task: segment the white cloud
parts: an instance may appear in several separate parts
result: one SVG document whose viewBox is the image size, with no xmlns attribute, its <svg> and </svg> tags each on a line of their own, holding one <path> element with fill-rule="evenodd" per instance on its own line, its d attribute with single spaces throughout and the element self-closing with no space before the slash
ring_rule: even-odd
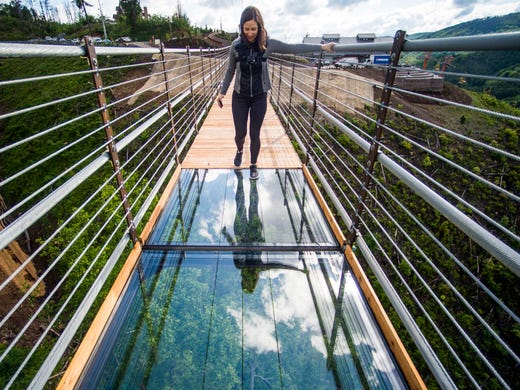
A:
<svg viewBox="0 0 520 390">
<path fill-rule="evenodd" d="M 354 36 L 360 32 L 375 32 L 378 36 L 385 35 L 393 36 L 397 30 L 404 30 L 411 34 L 421 32 L 435 31 L 452 25 L 479 18 L 502 15 L 520 11 L 520 6 L 516 0 L 496 0 L 491 2 L 482 0 L 454 0 L 450 1 L 426 0 L 419 2 L 412 0 L 403 0 L 398 3 L 380 0 L 281 0 L 274 2 L 270 0 L 258 0 L 253 3 L 241 0 L 223 0 L 216 2 L 209 0 L 172 1 L 168 0 L 141 0 L 141 7 L 147 7 L 150 14 L 167 16 L 175 14 L 179 3 L 183 13 L 187 15 L 192 24 L 202 27 L 218 28 L 222 25 L 223 29 L 229 32 L 236 32 L 241 12 L 247 5 L 253 4 L 259 8 L 262 13 L 268 30 L 272 37 L 290 42 L 301 42 L 307 32 L 312 36 L 320 36 L 325 33 L 338 33 L 344 36 Z M 114 14 L 118 0 L 98 0 L 102 6 L 104 15 L 108 17 Z M 94 6 L 88 10 L 93 14 L 99 15 L 99 2 L 92 2 Z M 51 0 L 50 3 L 59 8 L 63 7 L 63 0 Z M 3 4 L 9 0 L 0 0 Z"/>
<path fill-rule="evenodd" d="M 259 353 L 276 352 L 278 347 L 275 336 L 275 332 L 274 323 L 270 317 L 250 311 L 244 314 L 244 319 L 241 318 L 242 312 L 231 308 L 227 308 L 227 312 L 235 319 L 238 326 L 242 328 L 242 322 L 243 320 L 244 343 L 244 347 L 252 349 Z"/>
<path fill-rule="evenodd" d="M 244 347 L 252 349 L 259 353 L 271 352 L 284 349 L 280 342 L 276 340 L 274 323 L 284 324 L 290 328 L 298 325 L 302 331 L 309 333 L 312 346 L 326 358 L 326 350 L 313 301 L 309 291 L 306 276 L 299 272 L 283 270 L 270 270 L 260 273 L 261 279 L 270 279 L 269 283 L 263 283 L 261 289 L 254 292 L 261 296 L 262 305 L 254 311 L 250 308 L 243 312 L 239 309 L 228 307 L 227 312 L 233 317 L 240 328 L 243 326 Z M 275 290 L 272 295 L 271 286 Z M 274 303 L 272 300 L 274 295 Z"/>
</svg>

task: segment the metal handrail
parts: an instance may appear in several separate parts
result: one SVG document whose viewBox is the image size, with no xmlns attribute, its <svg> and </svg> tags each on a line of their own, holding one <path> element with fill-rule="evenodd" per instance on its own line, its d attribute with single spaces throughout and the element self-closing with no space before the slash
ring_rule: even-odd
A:
<svg viewBox="0 0 520 390">
<path fill-rule="evenodd" d="M 334 147 L 332 136 L 324 126 L 333 127 L 368 155 L 371 145 L 372 135 L 344 116 L 343 111 L 374 125 L 376 121 L 364 113 L 363 105 L 372 105 L 376 111 L 380 103 L 366 98 L 355 92 L 326 84 L 330 77 L 343 77 L 359 84 L 370 84 L 377 88 L 389 88 L 404 95 L 408 94 L 462 109 L 519 123 L 520 117 L 450 101 L 378 82 L 367 81 L 344 72 L 323 68 L 319 73 L 298 65 L 297 70 L 308 78 L 305 84 L 295 85 L 291 82 L 295 66 L 283 58 L 273 65 L 274 89 L 271 97 L 272 102 L 298 144 L 339 217 L 347 228 L 353 227 L 352 216 L 356 209 L 355 202 L 360 200 L 347 192 L 357 193 L 361 181 L 355 170 L 363 170 L 365 162 L 345 149 L 342 156 L 336 152 L 341 146 Z M 409 287 L 407 293 L 398 291 L 395 283 L 407 283 L 399 267 L 392 264 L 391 270 L 382 264 L 395 261 L 390 255 L 388 246 L 392 246 L 399 257 L 408 262 L 413 274 L 422 279 L 421 274 L 412 266 L 417 260 L 412 257 L 422 250 L 415 240 L 410 242 L 416 249 L 413 255 L 403 251 L 389 233 L 392 226 L 404 236 L 408 234 L 392 211 L 387 209 L 376 194 L 388 192 L 388 199 L 393 197 L 396 207 L 405 207 L 380 178 L 370 175 L 376 186 L 362 205 L 365 214 L 361 218 L 362 226 L 356 236 L 355 246 L 382 287 L 426 361 L 432 373 L 443 388 L 458 388 L 433 348 L 400 295 L 409 294 L 436 331 L 446 348 L 453 357 L 454 364 L 459 365 L 470 384 L 480 387 L 482 380 L 475 373 L 444 334 L 445 330 L 438 327 L 414 289 L 419 287 Z M 520 255 L 517 249 L 520 243 L 516 232 L 501 224 L 492 216 L 468 202 L 464 196 L 457 195 L 448 185 L 438 181 L 384 143 L 380 143 L 381 148 L 377 160 L 386 177 L 390 175 L 432 205 L 432 210 L 441 213 L 472 241 L 476 243 L 495 259 L 499 260 L 514 273 L 511 277 L 516 281 L 520 273 Z M 402 51 L 427 50 L 442 46 L 442 50 L 519 50 L 518 33 L 508 34 L 492 34 L 479 42 L 477 37 L 413 41 L 405 41 Z M 483 289 L 502 311 L 515 323 L 520 322 L 514 301 L 505 301 L 470 268 L 463 259 L 459 259 L 442 240 L 429 230 L 428 224 L 406 211 L 448 257 L 452 259 L 455 267 L 465 273 L 479 289 Z M 444 157 L 390 125 L 382 124 L 386 132 L 406 141 L 415 149 L 426 153 L 460 172 L 460 176 L 472 178 L 498 194 L 502 193 L 514 203 L 518 203 L 517 194 Z M 476 148 L 490 151 L 516 165 L 520 156 L 516 153 L 457 132 L 408 113 L 394 104 L 387 108 L 393 113 L 429 127 Z M 472 307 L 474 303 L 461 293 L 459 285 L 452 285 L 450 275 L 441 275 L 456 297 L 466 306 L 468 315 L 474 317 L 509 355 L 514 365 L 519 359 L 514 347 L 491 323 Z M 466 338 L 465 342 L 485 366 L 488 373 L 503 387 L 508 388 L 512 384 L 506 373 L 497 371 L 478 341 L 474 343 L 456 318 L 446 311 L 457 332 Z M 336 45 L 337 50 L 370 51 L 388 51 L 392 43 L 380 44 Z M 310 87 L 309 74 L 319 78 L 323 74 L 318 95 Z M 325 125 L 314 126 L 308 109 L 316 104 L 316 114 Z M 436 290 L 430 289 L 430 294 L 438 307 L 448 311 Z M 472 218 L 477 215 L 497 229 L 493 232 Z M 386 213 L 391 224 L 387 227 L 378 220 L 384 218 L 382 213 L 374 214 L 372 208 Z M 361 101 L 359 109 L 347 102 L 344 96 L 350 96 Z M 456 203 L 469 205 L 474 215 L 466 214 Z M 423 253 L 434 270 L 437 260 Z M 444 194 L 450 194 L 457 201 L 452 205 Z M 476 75 L 477 78 L 494 80 L 494 76 Z M 509 82 L 518 83 L 518 79 L 506 78 Z M 365 240 L 369 240 L 373 243 L 370 247 Z M 329 104 L 336 105 L 332 110 Z"/>
<path fill-rule="evenodd" d="M 174 82 L 175 86 L 184 88 L 167 100 L 167 104 L 173 107 L 179 107 L 180 114 L 162 124 L 169 113 L 164 102 L 164 94 L 159 94 L 111 120 L 110 124 L 119 128 L 114 138 L 114 147 L 120 151 L 131 150 L 131 154 L 121 166 L 121 170 L 129 171 L 121 185 L 127 185 L 136 176 L 135 183 L 128 187 L 127 195 L 132 201 L 129 211 L 135 214 L 131 225 L 142 226 L 147 212 L 176 166 L 176 159 L 171 153 L 183 153 L 208 110 L 216 93 L 216 86 L 208 81 L 221 77 L 226 50 L 176 50 L 166 49 L 167 55 L 174 54 L 177 58 L 167 58 L 163 61 L 170 67 L 182 68 L 182 59 L 189 51 L 202 60 L 214 62 L 212 68 L 201 75 L 197 74 L 190 83 Z M 67 283 L 77 264 L 117 218 L 117 222 L 102 248 L 113 250 L 112 255 L 78 308 L 76 315 L 72 317 L 32 383 L 36 387 L 43 387 L 64 352 L 83 321 L 95 299 L 129 243 L 129 233 L 132 226 L 125 227 L 125 219 L 129 215 L 117 215 L 123 201 L 118 201 L 110 218 L 100 225 L 96 233 L 46 299 L 28 319 L 25 325 L 0 355 L 0 363 L 9 357 L 14 348 L 22 340 L 25 332 L 51 300 L 61 286 Z M 4 248 L 13 242 L 29 228 L 58 208 L 68 196 L 101 172 L 108 163 L 107 141 L 85 157 L 80 159 L 58 177 L 2 212 L 3 228 L 0 232 L 0 247 Z M 120 188 L 116 188 L 105 200 L 104 204 L 82 228 L 20 299 L 1 320 L 0 327 L 7 326 L 15 313 L 23 308 L 31 297 L 42 285 L 49 272 L 68 256 L 74 246 L 79 243 L 107 207 L 115 201 L 115 197 Z M 46 239 L 42 237 L 41 246 L 4 280 L 0 283 L 0 291 L 5 291 L 37 257 L 42 255 L 47 249 L 95 199 L 100 197 L 115 175 L 112 175 L 60 226 Z M 45 139 L 60 129 L 65 129 L 76 121 L 90 117 L 104 110 L 115 108 L 148 90 L 165 84 L 163 82 L 108 103 L 101 107 L 27 137 L 2 146 L 1 154 L 10 153 L 39 139 Z M 14 384 L 39 346 L 50 333 L 59 318 L 66 314 L 68 306 L 92 272 L 97 259 L 101 260 L 104 254 L 101 249 L 43 332 L 39 339 L 8 382 L 7 388 Z M 72 56 L 85 55 L 84 51 L 78 53 L 77 48 L 45 47 L 38 45 L 12 45 L 1 43 L 0 56 Z M 121 82 L 116 84 L 66 97 L 54 102 L 50 101 L 22 110 L 3 114 L 0 120 L 14 120 L 31 112 L 76 99 L 85 99 L 98 93 L 125 86 L 129 82 Z M 27 176 L 32 169 L 58 158 L 63 152 L 104 129 L 104 125 L 19 171 L 1 183 L 4 188 Z M 79 77 L 95 71 L 80 71 L 15 80 L 1 81 L 0 89 L 17 84 L 59 80 L 64 77 Z M 108 50 L 110 55 L 159 53 L 158 49 L 149 50 L 117 48 Z M 101 74 L 124 69 L 155 65 L 157 61 L 147 63 L 133 64 L 96 69 Z M 128 121 L 130 115 L 140 115 L 140 119 L 124 129 L 118 123 Z M 158 127 L 156 136 L 147 137 L 142 145 L 136 148 L 144 134 Z M 194 122 L 181 113 L 185 110 L 197 112 Z M 164 72 L 167 80 L 181 76 L 170 76 L 171 69 Z M 177 135 L 179 144 L 173 148 L 173 134 Z M 192 72 L 199 72 L 198 67 L 194 65 Z M 171 129 L 171 123 L 175 123 L 176 129 Z M 151 153 L 160 147 L 162 151 Z M 98 50 L 98 54 L 107 50 Z"/>
<path fill-rule="evenodd" d="M 457 37 L 421 39 L 413 40 L 406 40 L 403 46 L 403 51 L 411 52 L 414 51 L 486 51 L 509 50 L 519 50 L 520 32 L 509 32 L 505 33 L 488 34 Z M 352 44 L 339 44 L 334 47 L 338 51 L 349 51 L 353 50 L 367 52 L 390 51 L 392 47 L 392 41 L 387 42 L 370 43 Z"/>
<path fill-rule="evenodd" d="M 403 51 L 476 51 L 519 50 L 520 32 L 507 32 L 502 33 L 477 35 L 458 37 L 406 40 L 403 47 Z M 5 57 L 77 57 L 87 55 L 84 46 L 72 46 L 13 43 L 0 42 L 0 56 Z M 121 47 L 101 46 L 95 49 L 99 55 L 114 55 L 159 54 L 161 49 L 150 47 Z M 334 47 L 336 51 L 360 51 L 367 52 L 390 51 L 393 42 L 370 43 L 338 44 Z M 165 49 L 166 53 L 184 53 L 186 49 Z M 189 49 L 195 53 L 200 49 Z"/>
<path fill-rule="evenodd" d="M 482 242 L 494 257 L 501 260 L 509 268 L 518 275 L 520 275 L 520 254 L 509 246 L 499 240 L 467 216 L 454 207 L 446 203 L 444 198 L 439 197 L 436 193 L 416 179 L 407 171 L 390 159 L 381 153 L 378 157 L 379 161 L 387 168 L 393 171 L 396 176 L 404 182 L 410 183 L 409 187 L 414 189 L 423 195 L 423 198 L 434 204 L 436 209 L 442 212 L 449 219 L 458 225 L 460 229 L 464 231 L 478 242 Z M 364 149 L 368 151 L 370 147 L 368 142 L 363 139 L 356 136 L 344 125 L 322 108 L 318 107 L 321 114 L 339 127 Z M 303 99 L 310 103 L 311 98 L 297 91 Z M 516 160 L 519 156 L 514 156 Z"/>
<path fill-rule="evenodd" d="M 476 241 L 482 243 L 493 256 L 501 261 L 516 274 L 520 276 L 520 254 L 508 245 L 504 243 L 459 210 L 455 207 L 445 202 L 445 199 L 439 196 L 433 191 L 411 175 L 407 170 L 403 169 L 392 160 L 388 158 L 381 152 L 377 158 L 383 165 L 394 173 L 399 179 L 408 184 L 408 187 L 413 189 L 422 195 L 423 198 L 434 204 L 435 209 L 442 212 L 446 217 L 454 223 L 470 237 Z M 350 129 L 334 117 L 323 107 L 319 105 L 318 112 L 340 128 L 355 142 L 362 148 L 367 151 L 371 148 L 369 142 L 353 133 Z M 298 90 L 296 90 L 300 97 L 310 105 L 313 98 Z M 510 155 L 513 160 L 519 160 L 518 156 L 502 151 L 501 152 L 506 155 Z M 508 193 L 514 200 L 518 201 L 519 197 L 514 194 Z M 470 172 L 465 170 L 468 175 L 474 175 Z M 520 118 L 511 117 L 520 121 Z M 287 86 L 287 81 L 283 81 Z M 487 149 L 489 145 L 484 145 Z"/>
</svg>

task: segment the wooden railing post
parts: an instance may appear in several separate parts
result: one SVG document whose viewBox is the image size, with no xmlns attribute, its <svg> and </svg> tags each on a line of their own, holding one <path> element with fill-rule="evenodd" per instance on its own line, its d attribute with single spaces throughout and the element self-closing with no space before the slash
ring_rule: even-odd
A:
<svg viewBox="0 0 520 390">
<path fill-rule="evenodd" d="M 135 229 L 133 217 L 120 167 L 120 161 L 117 148 L 117 144 L 114 140 L 113 132 L 108 111 L 106 107 L 106 98 L 103 89 L 103 84 L 101 76 L 99 72 L 98 61 L 94 45 L 91 37 L 87 36 L 84 39 L 87 55 L 92 73 L 94 85 L 98 92 L 97 94 L 99 107 L 102 108 L 101 115 L 105 130 L 105 136 L 108 143 L 108 151 L 115 175 L 120 196 L 131 239 L 134 244 L 138 241 Z"/>
<path fill-rule="evenodd" d="M 369 190 L 372 183 L 372 176 L 379 150 L 379 144 L 381 140 L 385 121 L 389 103 L 402 48 L 405 41 L 406 31 L 398 30 L 395 35 L 390 58 L 391 62 L 386 71 L 385 80 L 379 106 L 374 137 L 372 138 L 367 161 L 367 165 L 364 176 L 363 183 L 358 195 L 358 202 L 355 214 L 352 219 L 352 224 L 347 236 L 347 243 L 352 246 L 355 241 L 358 232 L 361 215 L 364 209 L 364 204 Z"/>
</svg>

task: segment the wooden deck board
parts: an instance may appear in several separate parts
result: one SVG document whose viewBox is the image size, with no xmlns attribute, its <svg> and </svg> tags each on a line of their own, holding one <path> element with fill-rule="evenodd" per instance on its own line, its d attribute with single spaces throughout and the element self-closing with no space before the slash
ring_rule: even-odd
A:
<svg viewBox="0 0 520 390">
<path fill-rule="evenodd" d="M 181 165 L 185 168 L 234 168 L 233 161 L 236 151 L 234 140 L 234 128 L 231 109 L 231 97 L 226 96 L 223 101 L 225 106 L 221 109 L 215 103 L 211 108 L 207 117 Z M 301 168 L 302 163 L 287 135 L 272 106 L 269 102 L 265 118 L 261 131 L 261 149 L 257 164 L 259 168 Z M 244 151 L 242 167 L 247 168 L 250 162 L 249 141 L 249 136 L 247 136 Z"/>
</svg>

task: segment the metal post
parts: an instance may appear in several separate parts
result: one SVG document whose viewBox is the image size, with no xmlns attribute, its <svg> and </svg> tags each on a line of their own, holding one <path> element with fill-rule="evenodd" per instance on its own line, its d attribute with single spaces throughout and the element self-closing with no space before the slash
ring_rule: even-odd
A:
<svg viewBox="0 0 520 390">
<path fill-rule="evenodd" d="M 102 7 L 101 2 L 102 1 L 98 0 L 100 14 L 100 18 L 101 18 L 104 35 L 104 38 L 106 42 L 108 38 L 107 36 L 107 33 L 104 16 L 102 11 Z"/>
<path fill-rule="evenodd" d="M 170 119 L 171 125 L 171 129 L 174 141 L 175 156 L 177 164 L 181 164 L 180 163 L 178 152 L 178 146 L 176 136 L 175 125 L 173 115 L 173 111 L 171 103 L 171 99 L 169 91 L 170 91 L 166 65 L 165 50 L 164 44 L 162 41 L 160 46 L 161 54 L 161 59 L 162 63 L 166 94 L 168 115 Z"/>
<path fill-rule="evenodd" d="M 294 89 L 294 85 L 295 67 L 296 65 L 294 61 L 292 65 L 291 80 L 290 85 L 289 104 L 289 111 L 291 110 L 292 100 Z"/>
<path fill-rule="evenodd" d="M 202 78 L 203 86 L 204 91 L 206 91 L 205 77 L 204 66 L 204 58 L 203 51 L 202 47 L 198 48 L 200 49 L 201 67 L 201 70 L 200 74 L 202 74 Z M 205 92 L 204 93 L 205 95 Z"/>
<path fill-rule="evenodd" d="M 213 67 L 213 63 L 215 59 L 214 57 L 215 55 L 215 50 L 213 49 L 209 49 L 209 61 L 210 79 L 210 83 L 211 89 L 215 87 L 216 88 L 217 88 L 214 81 L 214 76 L 213 71 L 214 73 Z"/>
<path fill-rule="evenodd" d="M 191 63 L 191 58 L 190 45 L 186 46 L 188 61 L 188 68 L 190 84 L 191 103 L 192 121 L 192 126 L 195 127 L 196 121 L 195 106 L 193 88 L 193 81 Z"/>
<path fill-rule="evenodd" d="M 294 91 L 294 86 L 295 66 L 296 66 L 295 61 L 293 61 L 292 66 L 291 78 L 290 85 L 290 89 L 288 105 L 287 112 L 291 112 L 292 108 L 292 99 Z M 285 116 L 286 120 L 286 132 L 289 132 L 289 125 L 288 127 L 289 121 L 289 116 L 287 115 Z"/>
<path fill-rule="evenodd" d="M 186 46 L 186 51 L 188 62 L 188 68 L 190 84 L 190 92 L 193 97 L 193 86 L 192 73 L 191 64 L 191 60 L 190 45 Z"/>
<path fill-rule="evenodd" d="M 270 68 L 272 69 L 271 72 L 272 73 L 271 76 L 271 80 L 275 80 L 274 79 L 275 72 L 274 74 L 275 69 L 274 65 Z"/>
<path fill-rule="evenodd" d="M 92 75 L 95 88 L 98 92 L 97 94 L 99 107 L 102 108 L 101 114 L 103 122 L 105 126 L 105 135 L 108 142 L 108 151 L 114 170 L 121 200 L 129 230 L 130 236 L 134 244 L 138 241 L 136 233 L 131 209 L 128 201 L 126 189 L 120 168 L 120 160 L 118 154 L 116 143 L 113 136 L 113 130 L 110 123 L 110 118 L 106 106 L 106 99 L 103 90 L 103 84 L 101 76 L 99 72 L 98 61 L 94 45 L 91 37 L 87 36 L 84 39 L 87 55 L 91 69 L 95 71 Z"/>
<path fill-rule="evenodd" d="M 356 213 L 353 218 L 351 226 L 347 236 L 347 242 L 350 246 L 354 244 L 358 230 L 358 227 L 361 215 L 364 209 L 363 205 L 366 199 L 372 180 L 371 179 L 375 163 L 377 159 L 379 149 L 379 145 L 382 135 L 391 94 L 391 89 L 394 85 L 395 77 L 401 53 L 405 39 L 406 31 L 398 30 L 395 35 L 391 53 L 391 62 L 386 72 L 384 85 L 377 115 L 375 134 L 371 141 L 363 183 L 362 187 L 359 193 Z"/>
<path fill-rule="evenodd" d="M 312 116 L 312 129 L 314 129 L 314 123 L 317 106 L 317 95 L 318 95 L 320 79 L 322 62 L 323 56 L 323 51 L 321 51 L 317 68 L 313 98 Z"/>
<path fill-rule="evenodd" d="M 311 115 L 311 124 L 309 132 L 307 141 L 308 145 L 308 149 L 312 149 L 309 144 L 312 138 L 312 134 L 315 128 L 315 118 L 317 107 L 317 100 L 319 88 L 320 79 L 322 62 L 323 56 L 323 51 L 321 51 L 317 66 L 317 69 L 314 89 L 313 98 L 313 103 Z M 309 161 L 309 153 L 307 153 L 305 164 Z"/>
<path fill-rule="evenodd" d="M 277 105 L 279 108 L 280 104 L 280 96 L 282 73 L 282 60 L 280 60 L 279 77 L 278 89 L 277 96 Z"/>
</svg>

